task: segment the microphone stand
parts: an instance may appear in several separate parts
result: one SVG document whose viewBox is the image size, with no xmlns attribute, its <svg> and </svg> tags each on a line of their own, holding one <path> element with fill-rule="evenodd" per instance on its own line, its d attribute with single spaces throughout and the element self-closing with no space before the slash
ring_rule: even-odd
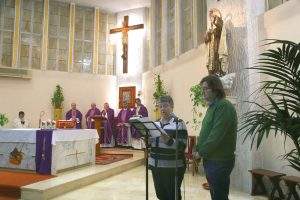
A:
<svg viewBox="0 0 300 200">
<path fill-rule="evenodd" d="M 149 182 L 148 179 L 148 157 L 149 147 L 150 149 L 149 144 L 149 129 L 146 133 L 145 140 L 145 160 L 146 170 L 145 168 L 146 172 L 146 181 L 145 179 L 146 183 L 146 200 L 150 199 L 149 198 L 149 194 L 148 183 Z"/>
<path fill-rule="evenodd" d="M 145 131 L 146 133 L 144 137 L 145 141 L 145 156 L 146 172 L 146 200 L 150 199 L 149 198 L 148 180 L 149 179 L 148 176 L 149 163 L 148 162 L 148 153 L 151 147 L 151 144 L 149 144 L 149 140 L 151 133 L 150 135 L 150 131 L 157 130 L 160 132 L 161 132 L 160 130 L 155 127 L 156 128 L 147 128 L 149 127 L 144 125 L 147 124 L 153 124 L 154 127 L 155 125 L 155 123 L 151 121 L 147 122 L 130 122 L 130 120 L 129 119 L 129 123 L 138 130 L 141 131 Z M 136 126 L 140 123 L 142 123 L 142 126 L 144 127 Z"/>
<path fill-rule="evenodd" d="M 176 116 L 174 119 L 176 123 L 175 141 L 175 200 L 178 200 L 178 187 L 177 189 L 178 181 L 178 122 L 179 120 Z"/>
</svg>

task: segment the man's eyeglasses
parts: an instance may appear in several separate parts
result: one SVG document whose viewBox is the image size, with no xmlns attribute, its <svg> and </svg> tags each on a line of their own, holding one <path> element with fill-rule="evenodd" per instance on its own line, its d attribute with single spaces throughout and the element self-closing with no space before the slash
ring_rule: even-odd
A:
<svg viewBox="0 0 300 200">
<path fill-rule="evenodd" d="M 211 88 L 207 87 L 203 87 L 202 90 L 205 91 L 211 90 Z"/>
</svg>

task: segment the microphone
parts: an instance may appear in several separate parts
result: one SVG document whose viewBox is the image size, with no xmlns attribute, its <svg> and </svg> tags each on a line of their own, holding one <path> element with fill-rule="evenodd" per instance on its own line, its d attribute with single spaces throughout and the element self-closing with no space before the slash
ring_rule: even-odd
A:
<svg viewBox="0 0 300 200">
<path fill-rule="evenodd" d="M 179 118 L 173 113 L 172 112 L 172 117 L 173 117 L 175 122 L 182 122 L 183 120 Z"/>
</svg>

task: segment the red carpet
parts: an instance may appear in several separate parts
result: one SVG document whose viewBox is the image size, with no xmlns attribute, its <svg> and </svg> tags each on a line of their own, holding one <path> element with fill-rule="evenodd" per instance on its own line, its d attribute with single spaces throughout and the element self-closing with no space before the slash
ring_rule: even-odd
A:
<svg viewBox="0 0 300 200">
<path fill-rule="evenodd" d="M 133 154 L 112 154 L 104 153 L 102 154 L 101 154 L 97 156 L 96 157 L 96 164 L 100 165 L 104 165 L 119 161 L 133 157 Z"/>
<path fill-rule="evenodd" d="M 44 180 L 49 179 L 56 176 L 48 175 L 43 175 L 32 173 L 17 172 L 7 171 L 0 171 L 0 200 L 10 200 L 19 199 L 21 196 L 21 187 L 27 185 Z"/>
</svg>

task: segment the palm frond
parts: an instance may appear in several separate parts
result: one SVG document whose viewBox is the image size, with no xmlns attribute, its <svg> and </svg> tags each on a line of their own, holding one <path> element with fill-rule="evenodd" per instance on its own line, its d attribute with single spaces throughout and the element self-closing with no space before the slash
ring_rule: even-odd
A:
<svg viewBox="0 0 300 200">
<path fill-rule="evenodd" d="M 298 171 L 300 171 L 300 155 L 298 154 L 296 149 L 293 149 L 293 150 L 285 155 L 284 158 L 285 159 L 290 163 L 290 166 Z"/>
<path fill-rule="evenodd" d="M 256 140 L 256 148 L 259 148 L 262 142 L 263 138 L 268 138 L 272 133 L 275 137 L 279 134 L 284 135 L 284 142 L 288 136 L 293 142 L 296 148 L 296 150 L 285 155 L 285 159 L 289 161 L 290 165 L 297 170 L 300 171 L 300 146 L 299 148 L 300 140 L 300 44 L 285 40 L 273 40 L 265 40 L 265 45 L 273 47 L 260 54 L 258 61 L 254 67 L 247 68 L 251 70 L 255 70 L 259 73 L 267 76 L 267 78 L 261 82 L 262 86 L 258 91 L 266 98 L 263 105 L 256 102 L 247 102 L 256 106 L 256 109 L 247 112 L 243 115 L 243 119 L 240 125 L 239 131 L 244 135 L 244 141 L 249 138 L 251 138 L 251 148 Z"/>
</svg>

